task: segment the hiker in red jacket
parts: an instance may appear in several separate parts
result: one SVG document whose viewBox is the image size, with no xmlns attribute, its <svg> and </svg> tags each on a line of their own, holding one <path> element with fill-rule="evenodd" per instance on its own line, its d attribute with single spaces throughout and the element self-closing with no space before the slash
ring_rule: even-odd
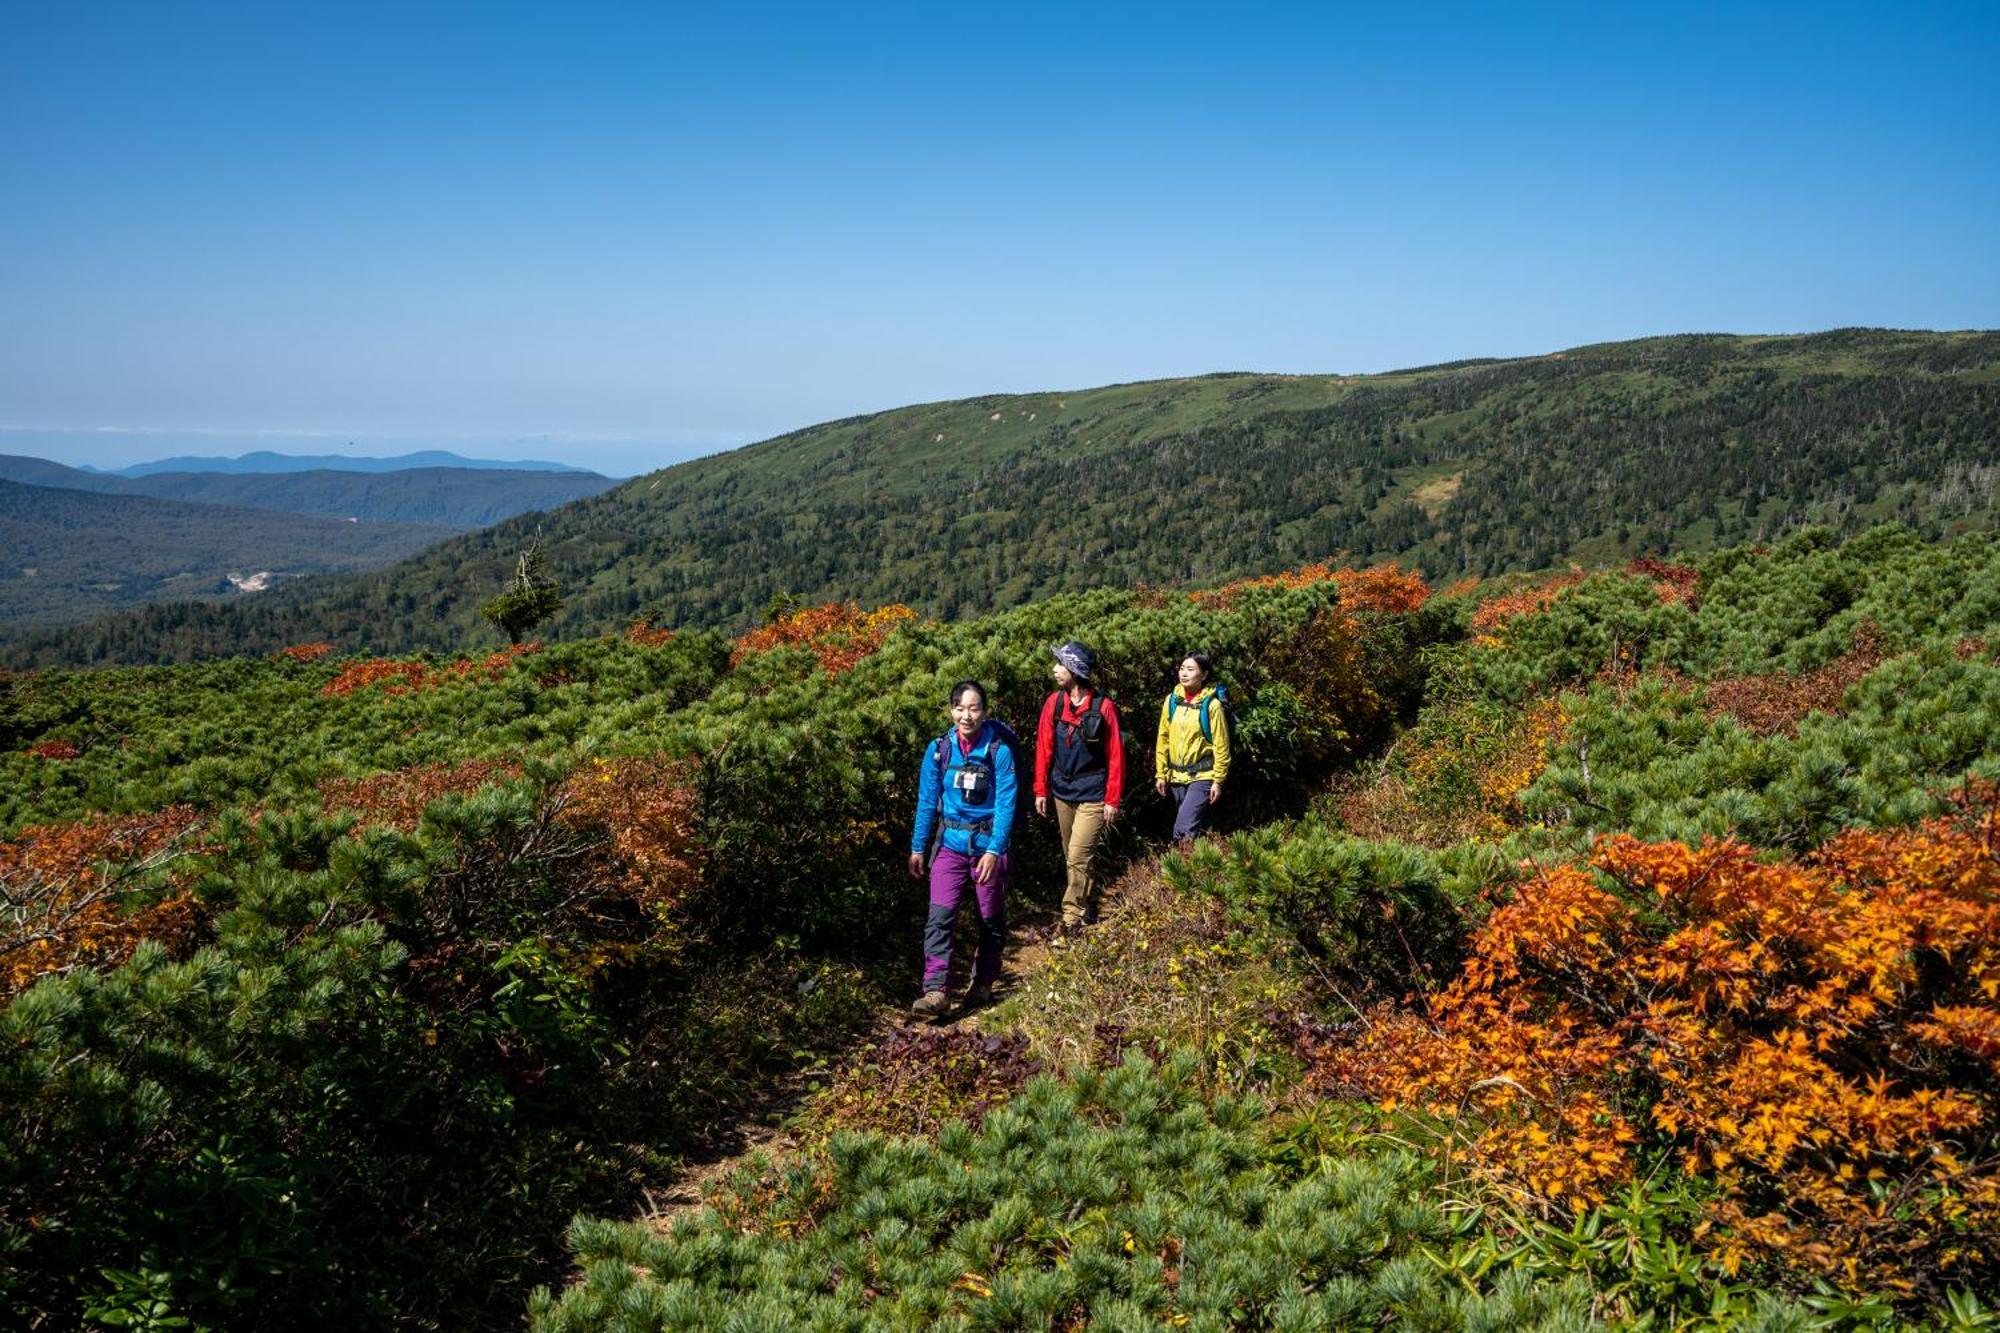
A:
<svg viewBox="0 0 2000 1333">
<path fill-rule="evenodd" d="M 1071 641 L 1053 649 L 1055 661 L 1052 673 L 1057 689 L 1047 697 L 1038 722 L 1034 786 L 1037 814 L 1049 816 L 1051 799 L 1067 863 L 1067 882 L 1063 905 L 1063 929 L 1076 929 L 1096 919 L 1099 889 L 1092 860 L 1104 829 L 1118 820 L 1123 787 L 1124 755 L 1116 706 L 1093 686 L 1094 654 L 1080 642 Z"/>
</svg>

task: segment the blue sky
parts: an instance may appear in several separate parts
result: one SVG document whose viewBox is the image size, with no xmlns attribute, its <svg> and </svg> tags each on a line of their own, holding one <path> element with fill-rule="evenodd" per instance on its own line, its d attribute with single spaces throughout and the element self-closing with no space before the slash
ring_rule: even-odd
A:
<svg viewBox="0 0 2000 1333">
<path fill-rule="evenodd" d="M 733 14 L 658 6 L 90 5 L 0 0 L 0 450 L 109 465 L 176 452 L 383 452 L 436 445 L 489 456 L 557 457 L 625 474 L 833 417 L 925 400 L 1235 369 L 1355 372 L 1668 332 L 2000 325 L 2000 5 L 1976 4 L 1676 6 L 1441 4 L 1399 17 L 1386 6 L 756 7 Z"/>
</svg>

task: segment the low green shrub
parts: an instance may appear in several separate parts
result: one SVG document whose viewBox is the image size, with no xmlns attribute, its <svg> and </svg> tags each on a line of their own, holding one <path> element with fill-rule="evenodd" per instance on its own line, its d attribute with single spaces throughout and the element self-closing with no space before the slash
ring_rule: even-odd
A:
<svg viewBox="0 0 2000 1333">
<path fill-rule="evenodd" d="M 1136 1057 L 1110 1072 L 1039 1078 L 980 1127 L 948 1125 L 934 1141 L 842 1133 L 820 1157 L 768 1175 L 747 1177 L 663 1236 L 642 1225 L 579 1220 L 570 1232 L 584 1280 L 561 1295 L 542 1290 L 530 1303 L 536 1333 L 723 1328 L 754 1330 L 978 1329 L 1072 1327 L 1218 1330 L 1249 1325 L 1284 1330 L 1390 1326 L 1444 1330 L 1569 1330 L 1589 1327 L 1587 1296 L 1576 1282 L 1548 1282 L 1502 1268 L 1477 1277 L 1439 1263 L 1454 1237 L 1449 1221 L 1422 1197 L 1423 1170 L 1405 1154 L 1324 1163 L 1291 1180 L 1267 1161 L 1267 1112 L 1255 1101 L 1197 1097 L 1191 1060 L 1158 1067 Z"/>
</svg>

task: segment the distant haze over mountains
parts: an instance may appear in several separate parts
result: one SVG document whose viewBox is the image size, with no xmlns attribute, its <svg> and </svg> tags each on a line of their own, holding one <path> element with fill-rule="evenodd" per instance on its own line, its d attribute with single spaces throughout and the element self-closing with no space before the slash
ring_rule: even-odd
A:
<svg viewBox="0 0 2000 1333">
<path fill-rule="evenodd" d="M 156 660 L 269 651 L 293 642 L 327 640 L 343 650 L 457 649 L 494 640 L 477 607 L 500 589 L 528 542 L 537 541 L 568 600 L 540 635 L 558 639 L 606 632 L 642 616 L 661 626 L 748 626 L 778 594 L 910 606 L 949 619 L 1087 586 L 1222 581 L 1332 557 L 1357 563 L 1394 558 L 1441 579 L 1766 541 L 1807 523 L 1846 532 L 1895 519 L 1927 533 L 1993 525 L 2000 516 L 2000 334 L 1848 329 L 1803 336 L 1671 336 L 1367 376 L 1228 374 L 924 404 L 835 421 L 637 478 L 567 505 L 456 536 L 384 569 L 301 578 L 269 592 L 209 605 L 153 606 L 57 633 L 0 635 L 0 659 L 14 664 Z"/>
<path fill-rule="evenodd" d="M 491 470 L 592 471 L 610 477 L 627 477 L 742 445 L 760 436 L 756 430 L 666 429 L 638 434 L 596 435 L 572 433 L 445 433 L 247 430 L 26 424 L 0 421 L 0 455 L 33 456 L 108 475 L 138 475 L 163 469 L 231 473 L 306 468 L 370 471 L 427 467 L 452 467 Z"/>
<path fill-rule="evenodd" d="M 348 468 L 269 471 L 156 471 L 141 467 L 136 476 L 84 470 L 39 458 L 0 453 L 0 624 L 54 625 L 159 600 L 227 598 L 261 593 L 303 574 L 366 569 L 399 559 L 452 534 L 589 497 L 619 484 L 595 473 L 534 465 L 414 466 L 364 471 Z M 389 465 L 457 456 L 435 452 L 393 460 L 357 460 Z M 260 463 L 283 456 L 267 455 L 229 462 Z"/>
<path fill-rule="evenodd" d="M 0 477 L 0 481 L 0 626 L 64 623 L 149 602 L 249 595 L 307 573 L 367 569 L 407 556 L 451 534 L 450 527 L 393 522 L 365 522 L 229 505 L 21 484 Z"/>
<path fill-rule="evenodd" d="M 592 472 L 505 467 L 413 467 L 391 471 L 320 468 L 276 471 L 141 471 L 136 475 L 82 470 L 44 459 L 0 453 L 0 481 L 105 494 L 131 495 L 355 520 L 439 526 L 459 531 L 483 527 L 523 513 L 548 509 L 601 492 L 620 483 Z"/>
<path fill-rule="evenodd" d="M 425 450 L 392 457 L 360 457 L 341 455 L 294 455 L 262 450 L 235 457 L 177 456 L 108 470 L 85 466 L 82 470 L 136 478 L 162 473 L 274 474 L 322 470 L 375 473 L 425 468 L 452 468 L 585 473 L 592 476 L 600 475 L 569 464 L 537 460 L 498 460 L 469 458 L 444 450 Z"/>
</svg>

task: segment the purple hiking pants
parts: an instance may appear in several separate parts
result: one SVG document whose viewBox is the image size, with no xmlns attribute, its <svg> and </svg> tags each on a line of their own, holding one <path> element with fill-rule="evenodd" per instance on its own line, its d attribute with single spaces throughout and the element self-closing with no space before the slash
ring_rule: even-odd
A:
<svg viewBox="0 0 2000 1333">
<path fill-rule="evenodd" d="M 1175 842 L 1189 841 L 1198 835 L 1205 825 L 1209 808 L 1209 796 L 1213 783 L 1208 778 L 1185 784 L 1169 784 L 1169 793 L 1176 806 L 1176 816 L 1172 836 Z"/>
<path fill-rule="evenodd" d="M 1011 868 L 1009 855 L 998 856 L 995 873 L 985 885 L 978 885 L 972 876 L 978 858 L 940 847 L 930 866 L 930 903 L 924 935 L 924 992 L 946 990 L 958 911 L 969 895 L 975 898 L 979 921 L 979 935 L 973 983 L 990 985 L 999 975 L 1005 936 L 1005 911 Z"/>
</svg>

